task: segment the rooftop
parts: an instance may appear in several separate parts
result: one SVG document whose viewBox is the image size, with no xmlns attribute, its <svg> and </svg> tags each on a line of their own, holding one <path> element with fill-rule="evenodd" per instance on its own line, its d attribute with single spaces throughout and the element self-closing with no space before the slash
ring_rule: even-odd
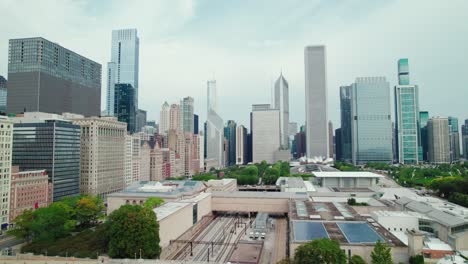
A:
<svg viewBox="0 0 468 264">
<path fill-rule="evenodd" d="M 274 199 L 308 199 L 308 197 L 307 193 L 298 192 L 294 193 L 290 192 L 267 192 L 245 191 L 237 191 L 235 192 L 213 192 L 212 195 L 214 197 L 238 198 L 251 198 Z"/>
<path fill-rule="evenodd" d="M 172 198 L 182 198 L 185 196 L 193 196 L 205 190 L 205 187 L 202 182 L 196 181 L 164 181 L 160 182 L 152 181 L 141 181 L 132 184 L 122 191 L 108 195 L 108 197 L 149 197 Z"/>
<path fill-rule="evenodd" d="M 315 172 L 315 171 L 311 173 L 313 174 L 317 177 L 324 178 L 331 177 L 336 178 L 334 177 L 343 178 L 383 178 L 383 176 L 375 173 L 363 171 L 350 172 L 336 171 L 325 171 Z"/>
</svg>

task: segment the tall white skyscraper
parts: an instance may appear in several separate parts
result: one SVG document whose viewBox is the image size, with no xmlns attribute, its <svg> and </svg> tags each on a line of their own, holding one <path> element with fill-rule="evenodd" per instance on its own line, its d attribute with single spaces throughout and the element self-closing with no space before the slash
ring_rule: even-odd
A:
<svg viewBox="0 0 468 264">
<path fill-rule="evenodd" d="M 281 74 L 275 83 L 274 90 L 274 96 L 273 105 L 274 109 L 278 109 L 280 114 L 280 144 L 282 149 L 289 149 L 288 131 L 289 125 L 289 88 L 288 83 L 281 73 Z"/>
<path fill-rule="evenodd" d="M 278 109 L 271 108 L 270 104 L 257 104 L 252 106 L 252 152 L 253 162 L 258 163 L 264 160 L 271 164 L 275 162 L 275 154 L 280 147 L 280 114 Z"/>
<path fill-rule="evenodd" d="M 166 102 L 165 101 L 161 108 L 160 114 L 159 133 L 163 135 L 166 135 L 168 130 L 169 130 L 170 124 L 170 107 L 168 103 Z"/>
<path fill-rule="evenodd" d="M 12 157 L 13 135 L 13 123 L 7 118 L 3 116 L 0 116 L 0 160 L 3 162 L 0 162 L 0 179 L 2 179 L 0 182 L 0 194 L 2 198 L 0 201 L 0 205 L 1 209 L 0 214 L 0 225 L 2 226 L 8 224 L 9 220 L 10 198 L 11 176 Z"/>
<path fill-rule="evenodd" d="M 327 105 L 328 107 L 327 98 L 326 67 L 326 51 L 325 46 L 307 46 L 304 51 L 305 67 L 305 83 L 306 137 L 306 154 L 308 158 L 319 157 L 327 158 L 329 155 L 328 124 Z"/>
<path fill-rule="evenodd" d="M 170 113 L 169 124 L 169 129 L 172 130 L 176 131 L 177 133 L 181 132 L 181 115 L 180 106 L 177 104 L 173 104 L 170 106 L 169 115 Z"/>
<path fill-rule="evenodd" d="M 218 168 L 223 166 L 224 162 L 224 136 L 223 134 L 224 126 L 222 118 L 218 115 L 218 107 L 216 85 L 216 80 L 211 80 L 207 82 L 207 124 L 206 135 L 207 149 L 206 151 L 207 155 L 207 159 Z"/>
<path fill-rule="evenodd" d="M 429 119 L 427 124 L 428 130 L 428 154 L 429 162 L 434 163 L 450 163 L 450 140 L 449 123 L 448 118 L 438 117 L 433 117 Z"/>
<path fill-rule="evenodd" d="M 131 84 L 135 91 L 135 106 L 138 110 L 138 92 L 139 54 L 139 40 L 136 29 L 121 29 L 112 31 L 112 37 L 111 60 L 108 64 L 107 100 L 107 115 L 114 116 L 114 106 L 115 84 L 120 83 Z"/>
</svg>

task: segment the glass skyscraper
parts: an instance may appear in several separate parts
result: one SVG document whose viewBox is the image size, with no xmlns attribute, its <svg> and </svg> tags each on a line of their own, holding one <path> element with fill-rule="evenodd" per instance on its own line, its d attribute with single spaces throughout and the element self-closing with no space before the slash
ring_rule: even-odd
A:
<svg viewBox="0 0 468 264">
<path fill-rule="evenodd" d="M 55 43 L 39 37 L 38 38 L 10 39 L 9 44 L 8 81 L 8 102 L 7 113 L 42 112 L 60 114 L 67 112 L 88 116 L 100 114 L 101 92 L 101 65 Z"/>
<path fill-rule="evenodd" d="M 282 74 L 281 74 L 275 83 L 274 89 L 273 106 L 274 108 L 280 110 L 280 141 L 282 149 L 289 149 L 289 135 L 288 131 L 289 125 L 289 87 L 288 83 Z"/>
<path fill-rule="evenodd" d="M 5 113 L 6 113 L 7 109 L 7 81 L 4 77 L 0 75 L 0 114 Z"/>
<path fill-rule="evenodd" d="M 224 136 L 227 142 L 228 146 L 228 150 L 227 159 L 225 162 L 227 166 L 231 166 L 236 164 L 236 131 L 237 125 L 235 121 L 233 120 L 228 120 L 226 127 L 224 129 Z"/>
<path fill-rule="evenodd" d="M 417 164 L 422 158 L 422 149 L 420 141 L 419 106 L 418 86 L 409 84 L 409 70 L 408 59 L 400 59 L 398 62 L 398 69 L 399 85 L 395 86 L 394 90 L 395 98 L 395 131 L 398 162 L 402 164 Z"/>
<path fill-rule="evenodd" d="M 422 152 L 422 156 L 424 161 L 428 161 L 428 138 L 427 123 L 429 119 L 429 115 L 428 111 L 421 111 L 419 112 L 420 126 L 421 144 Z"/>
<path fill-rule="evenodd" d="M 341 152 L 338 159 L 337 155 L 337 160 L 343 160 L 348 162 L 352 162 L 352 122 L 353 118 L 352 113 L 352 86 L 340 86 L 340 98 L 341 120 L 341 127 L 340 134 L 335 136 L 340 138 L 336 143 L 340 145 L 339 147 Z"/>
<path fill-rule="evenodd" d="M 20 170 L 29 170 L 46 169 L 53 186 L 53 200 L 57 201 L 65 197 L 79 195 L 80 191 L 80 126 L 64 121 L 52 120 L 39 121 L 32 123 L 15 123 L 13 137 L 13 160 L 12 164 L 20 167 Z"/>
<path fill-rule="evenodd" d="M 114 104 L 114 113 L 118 120 L 118 121 L 127 123 L 127 131 L 134 133 L 136 132 L 136 108 L 134 98 L 135 94 L 135 90 L 131 84 L 118 83 L 120 84 L 115 84 L 115 90 L 114 97 L 115 95 Z"/>
<path fill-rule="evenodd" d="M 194 99 L 191 97 L 186 97 L 181 100 L 182 121 L 182 128 L 183 132 L 188 133 L 194 133 Z"/>
<path fill-rule="evenodd" d="M 115 84 L 122 83 L 131 84 L 135 91 L 134 104 L 137 110 L 138 108 L 138 93 L 139 83 L 138 79 L 139 71 L 139 39 L 136 29 L 121 29 L 112 31 L 112 39 L 111 60 L 108 64 L 107 100 L 107 115 L 114 116 Z"/>
<path fill-rule="evenodd" d="M 223 167 L 224 161 L 223 153 L 224 151 L 223 120 L 218 113 L 218 106 L 216 86 L 216 80 L 211 80 L 207 82 L 207 113 L 206 132 L 205 136 L 206 144 L 206 160 L 215 160 L 218 168 Z"/>
<path fill-rule="evenodd" d="M 466 119 L 464 124 L 463 124 L 461 129 L 462 135 L 462 139 L 463 155 L 465 160 L 468 159 L 468 119 Z"/>
<path fill-rule="evenodd" d="M 370 162 L 380 162 L 391 163 L 393 159 L 392 146 L 392 129 L 390 109 L 390 91 L 389 84 L 384 77 L 366 77 L 364 78 L 357 78 L 355 83 L 352 86 L 352 158 L 354 164 L 364 164 Z"/>
<path fill-rule="evenodd" d="M 450 157 L 452 162 L 460 159 L 460 148 L 459 131 L 458 118 L 450 116 L 448 117 L 449 129 L 450 149 Z"/>
</svg>

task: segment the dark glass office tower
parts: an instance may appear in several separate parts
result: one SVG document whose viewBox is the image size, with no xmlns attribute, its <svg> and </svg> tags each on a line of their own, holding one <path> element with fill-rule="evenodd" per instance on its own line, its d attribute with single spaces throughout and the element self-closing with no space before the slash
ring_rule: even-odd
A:
<svg viewBox="0 0 468 264">
<path fill-rule="evenodd" d="M 0 115 L 2 114 L 6 114 L 7 96 L 7 81 L 4 77 L 0 75 Z"/>
<path fill-rule="evenodd" d="M 353 121 L 352 112 L 352 86 L 340 86 L 340 103 L 341 117 L 341 121 L 340 140 L 339 138 L 340 146 L 340 159 L 337 158 L 337 160 L 342 160 L 348 162 L 352 162 L 352 119 Z"/>
<path fill-rule="evenodd" d="M 56 120 L 48 120 L 41 123 L 22 123 L 14 124 L 13 143 L 13 159 L 12 164 L 20 166 L 20 170 L 29 170 L 46 169 L 50 179 L 53 184 L 53 200 L 57 201 L 65 197 L 79 195 L 80 191 L 80 126 L 72 124 L 68 122 Z"/>
<path fill-rule="evenodd" d="M 61 114 L 65 112 L 80 114 L 87 116 L 100 116 L 101 88 L 101 65 L 55 43 L 42 38 L 27 38 L 23 39 L 13 39 L 9 40 L 8 82 L 8 102 L 7 113 L 41 112 Z"/>
<path fill-rule="evenodd" d="M 237 125 L 235 121 L 233 120 L 228 120 L 227 125 L 224 129 L 224 136 L 228 143 L 228 150 L 227 159 L 225 162 L 227 167 L 228 166 L 232 166 L 236 164 L 236 129 Z"/>
<path fill-rule="evenodd" d="M 134 97 L 135 95 L 135 90 L 131 84 L 117 83 L 119 84 L 115 84 L 114 112 L 114 115 L 118 118 L 118 122 L 119 121 L 127 123 L 127 131 L 132 133 L 136 132 L 136 109 Z"/>
<path fill-rule="evenodd" d="M 423 161 L 428 161 L 428 138 L 427 123 L 429 119 L 429 115 L 428 111 L 420 111 L 419 113 L 420 125 L 421 143 L 422 151 Z"/>
</svg>

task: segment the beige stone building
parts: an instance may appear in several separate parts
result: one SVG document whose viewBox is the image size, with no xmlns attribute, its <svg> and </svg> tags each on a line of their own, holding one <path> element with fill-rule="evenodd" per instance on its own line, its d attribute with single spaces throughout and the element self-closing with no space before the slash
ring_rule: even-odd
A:
<svg viewBox="0 0 468 264">
<path fill-rule="evenodd" d="M 2 179 L 0 182 L 0 193 L 1 197 L 0 202 L 0 225 L 8 224 L 9 220 L 9 203 L 10 195 L 11 173 L 12 156 L 13 138 L 13 124 L 7 117 L 0 116 L 0 179 Z"/>
<path fill-rule="evenodd" d="M 125 142 L 126 128 L 127 124 L 123 122 L 119 122 L 115 117 L 89 117 L 87 118 L 80 118 L 72 120 L 74 124 L 80 125 L 81 129 L 81 166 L 80 189 L 81 193 L 96 195 L 105 198 L 108 194 L 122 190 L 124 187 L 124 174 L 125 154 L 126 140 Z"/>
</svg>

